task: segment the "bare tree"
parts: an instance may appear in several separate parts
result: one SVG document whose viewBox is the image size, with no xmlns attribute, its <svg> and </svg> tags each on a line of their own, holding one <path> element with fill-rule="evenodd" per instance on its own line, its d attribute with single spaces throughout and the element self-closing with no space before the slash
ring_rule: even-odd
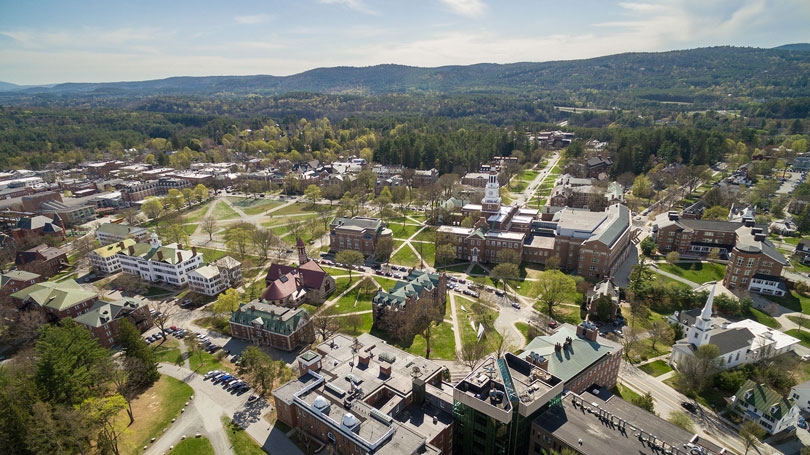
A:
<svg viewBox="0 0 810 455">
<path fill-rule="evenodd" d="M 502 333 L 494 329 L 487 337 L 491 348 L 495 352 L 496 358 L 500 358 L 506 353 L 514 349 L 514 340 L 510 332 L 508 331 Z M 495 335 L 490 338 L 490 335 Z"/>
<path fill-rule="evenodd" d="M 168 322 L 170 318 L 179 313 L 180 308 L 175 304 L 173 300 L 166 301 L 160 301 L 151 305 L 153 309 L 158 312 L 152 318 L 155 324 L 160 330 L 165 340 L 165 329 L 168 325 Z"/>
<path fill-rule="evenodd" d="M 324 341 L 332 337 L 340 328 L 339 320 L 337 318 L 337 310 L 333 307 L 325 307 L 313 315 L 312 322 L 316 334 L 320 337 L 321 341 Z"/>
<path fill-rule="evenodd" d="M 201 226 L 202 230 L 209 234 L 209 241 L 212 241 L 213 233 L 215 233 L 217 228 L 217 223 L 216 219 L 212 216 L 205 216 L 201 221 Z"/>
<path fill-rule="evenodd" d="M 282 242 L 269 230 L 260 228 L 253 231 L 251 238 L 254 250 L 264 263 L 267 259 L 272 245 L 277 242 Z"/>
<path fill-rule="evenodd" d="M 666 322 L 660 321 L 653 321 L 648 328 L 648 332 L 651 342 L 651 346 L 654 351 L 656 350 L 656 345 L 659 341 L 665 344 L 671 344 L 674 336 L 673 330 Z"/>
<path fill-rule="evenodd" d="M 458 354 L 458 360 L 460 361 L 472 371 L 476 367 L 483 357 L 485 353 L 485 345 L 476 341 L 468 341 L 464 342 Z"/>
</svg>

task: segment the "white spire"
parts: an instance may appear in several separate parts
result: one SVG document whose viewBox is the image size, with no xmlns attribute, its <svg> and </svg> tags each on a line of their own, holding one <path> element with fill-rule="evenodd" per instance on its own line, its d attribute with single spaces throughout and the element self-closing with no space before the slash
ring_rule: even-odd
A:
<svg viewBox="0 0 810 455">
<path fill-rule="evenodd" d="M 711 320 L 712 313 L 712 309 L 713 301 L 717 282 L 714 282 L 708 298 L 704 307 L 701 313 L 701 319 L 707 320 Z"/>
</svg>

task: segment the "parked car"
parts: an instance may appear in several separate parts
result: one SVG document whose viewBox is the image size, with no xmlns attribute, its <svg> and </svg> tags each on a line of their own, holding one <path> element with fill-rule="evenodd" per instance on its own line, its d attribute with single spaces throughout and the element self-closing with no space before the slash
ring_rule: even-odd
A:
<svg viewBox="0 0 810 455">
<path fill-rule="evenodd" d="M 248 399 L 247 402 L 250 403 L 257 401 L 259 398 L 259 396 L 254 394 L 255 395 L 251 395 Z"/>
<path fill-rule="evenodd" d="M 697 412 L 697 410 L 696 406 L 692 403 L 684 401 L 685 402 L 681 402 L 681 406 L 686 410 L 693 414 Z"/>
<path fill-rule="evenodd" d="M 218 374 L 222 373 L 222 371 L 218 370 L 214 370 L 207 372 L 204 376 L 204 380 L 207 379 L 209 379 L 213 377 Z"/>
<path fill-rule="evenodd" d="M 513 302 L 512 301 L 511 306 L 516 309 L 521 309 L 521 305 L 517 302 Z"/>
<path fill-rule="evenodd" d="M 550 322 L 549 320 L 548 327 L 549 327 L 553 329 L 558 327 L 559 325 L 558 321 L 552 320 Z"/>
</svg>

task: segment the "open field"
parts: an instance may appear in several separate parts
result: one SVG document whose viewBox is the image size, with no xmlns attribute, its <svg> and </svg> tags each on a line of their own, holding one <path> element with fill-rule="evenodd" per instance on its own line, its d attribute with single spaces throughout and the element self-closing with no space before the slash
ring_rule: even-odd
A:
<svg viewBox="0 0 810 455">
<path fill-rule="evenodd" d="M 239 214 L 235 211 L 228 205 L 224 202 L 217 202 L 212 213 L 213 218 L 217 220 L 227 220 L 232 219 L 239 218 Z"/>
<path fill-rule="evenodd" d="M 712 281 L 718 281 L 722 280 L 725 274 L 726 267 L 722 264 L 710 263 L 686 263 L 680 262 L 675 264 L 663 263 L 656 264 L 660 270 L 676 275 L 698 284 L 701 284 Z"/>
<path fill-rule="evenodd" d="M 177 443 L 169 453 L 169 455 L 214 455 L 215 452 L 210 442 L 207 438 L 188 438 Z"/>
<path fill-rule="evenodd" d="M 222 417 L 223 425 L 231 443 L 231 447 L 236 455 L 266 455 L 264 451 L 239 425 L 231 424 L 227 417 Z"/>
</svg>

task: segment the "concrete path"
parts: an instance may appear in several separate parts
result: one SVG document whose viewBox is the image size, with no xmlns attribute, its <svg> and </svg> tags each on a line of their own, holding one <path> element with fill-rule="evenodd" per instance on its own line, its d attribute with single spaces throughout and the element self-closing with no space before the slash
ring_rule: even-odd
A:
<svg viewBox="0 0 810 455">
<path fill-rule="evenodd" d="M 455 300 L 455 292 L 449 292 L 449 300 L 451 312 L 451 317 L 456 348 L 456 354 L 457 358 L 461 358 L 461 350 L 463 343 L 460 335 L 461 331 L 457 314 Z"/>
</svg>

